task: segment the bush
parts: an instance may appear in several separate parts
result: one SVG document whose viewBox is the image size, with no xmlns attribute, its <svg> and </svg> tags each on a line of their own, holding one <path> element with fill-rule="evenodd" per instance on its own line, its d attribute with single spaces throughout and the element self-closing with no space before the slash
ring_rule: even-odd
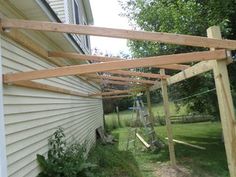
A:
<svg viewBox="0 0 236 177">
<path fill-rule="evenodd" d="M 47 154 L 47 160 L 44 156 L 37 154 L 37 159 L 42 170 L 43 171 L 38 174 L 38 177 L 92 177 L 94 176 L 92 172 L 93 168 L 97 167 L 94 164 L 86 162 L 86 151 L 85 144 L 81 145 L 77 142 L 75 142 L 69 145 L 66 144 L 64 132 L 62 128 L 59 128 L 59 129 L 55 131 L 53 135 L 49 138 L 49 150 Z"/>
</svg>

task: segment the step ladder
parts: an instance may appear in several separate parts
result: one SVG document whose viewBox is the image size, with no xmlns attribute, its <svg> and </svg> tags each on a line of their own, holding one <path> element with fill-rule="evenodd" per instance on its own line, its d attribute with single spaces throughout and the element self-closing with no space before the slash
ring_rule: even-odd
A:
<svg viewBox="0 0 236 177">
<path fill-rule="evenodd" d="M 144 133 L 145 138 L 150 146 L 150 149 L 154 150 L 159 149 L 161 149 L 164 145 L 160 139 L 159 140 L 154 129 L 154 127 L 150 116 L 148 113 L 147 109 L 146 109 L 142 100 L 140 96 L 137 96 L 134 101 L 134 103 L 132 108 L 133 110 L 132 119 L 133 121 L 133 115 L 135 110 L 136 112 L 135 128 L 131 128 L 129 131 L 127 143 L 127 150 L 129 149 L 130 145 L 130 143 L 133 143 L 134 149 L 136 144 L 137 143 L 135 143 L 138 130 L 137 131 L 138 126 L 140 127 L 140 126 L 144 128 Z M 140 122 L 141 124 L 142 125 L 137 125 L 137 122 Z"/>
</svg>

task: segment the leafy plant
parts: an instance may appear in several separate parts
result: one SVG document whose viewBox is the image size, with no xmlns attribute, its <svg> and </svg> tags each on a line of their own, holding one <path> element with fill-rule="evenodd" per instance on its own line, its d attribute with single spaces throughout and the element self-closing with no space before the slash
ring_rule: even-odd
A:
<svg viewBox="0 0 236 177">
<path fill-rule="evenodd" d="M 93 168 L 97 167 L 95 166 L 97 165 L 87 162 L 86 157 L 86 143 L 82 144 L 82 145 L 77 142 L 74 142 L 69 145 L 66 144 L 64 132 L 62 128 L 59 128 L 59 129 L 55 131 L 51 137 L 49 139 L 49 149 L 47 155 L 47 159 L 42 155 L 37 154 L 37 159 L 42 170 L 43 171 L 38 174 L 38 177 L 89 177 L 93 177 L 94 176 L 92 172 Z"/>
</svg>

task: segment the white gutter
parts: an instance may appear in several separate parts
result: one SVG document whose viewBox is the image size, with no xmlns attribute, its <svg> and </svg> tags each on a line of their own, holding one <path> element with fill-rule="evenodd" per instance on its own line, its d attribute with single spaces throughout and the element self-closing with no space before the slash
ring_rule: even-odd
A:
<svg viewBox="0 0 236 177">
<path fill-rule="evenodd" d="M 3 86 L 2 77 L 0 77 L 0 177 L 7 177 L 7 166 L 6 149 L 5 131 L 4 111 L 3 113 Z M 0 36 L 0 73 L 2 76 L 2 61 L 1 44 L 1 34 Z"/>
</svg>

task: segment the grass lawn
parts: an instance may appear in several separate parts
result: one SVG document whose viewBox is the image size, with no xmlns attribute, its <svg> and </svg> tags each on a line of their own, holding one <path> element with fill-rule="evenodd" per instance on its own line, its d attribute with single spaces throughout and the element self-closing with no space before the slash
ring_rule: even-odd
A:
<svg viewBox="0 0 236 177">
<path fill-rule="evenodd" d="M 191 174 L 190 176 L 203 177 L 225 177 L 229 176 L 228 172 L 224 146 L 221 140 L 221 128 L 220 123 L 204 122 L 206 123 L 182 124 L 177 124 L 173 125 L 173 131 L 175 139 L 205 147 L 207 150 L 202 150 L 179 144 L 175 144 L 177 163 L 182 166 L 188 169 Z M 168 152 L 168 147 L 166 147 L 160 152 L 153 152 L 143 151 L 143 146 L 139 143 L 137 143 L 137 150 L 126 151 L 126 145 L 128 130 L 128 128 L 115 129 L 112 133 L 119 139 L 118 144 L 105 146 L 98 145 L 91 154 L 92 162 L 97 161 L 99 165 L 96 176 L 99 177 L 156 177 L 155 171 L 158 171 L 158 167 L 168 162 L 169 161 Z M 163 127 L 156 127 L 156 133 L 162 137 L 166 137 L 166 129 Z"/>
</svg>

